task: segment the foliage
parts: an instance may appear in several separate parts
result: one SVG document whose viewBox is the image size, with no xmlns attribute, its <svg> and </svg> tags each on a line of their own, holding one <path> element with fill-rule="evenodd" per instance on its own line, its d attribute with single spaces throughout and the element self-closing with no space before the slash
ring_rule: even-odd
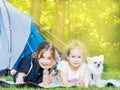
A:
<svg viewBox="0 0 120 90">
<path fill-rule="evenodd" d="M 40 32 L 44 37 L 45 39 L 54 43 L 57 48 L 61 51 L 63 50 L 63 46 L 68 44 L 65 42 L 67 42 L 73 39 L 77 39 L 83 41 L 86 46 L 91 56 L 102 54 L 105 56 L 105 64 L 106 68 L 114 68 L 112 67 L 120 68 L 120 38 L 119 34 L 120 32 L 120 0 L 41 0 L 41 6 L 40 10 L 41 10 L 40 18 L 40 22 L 36 22 L 40 24 Z M 31 13 L 32 4 L 32 0 L 7 0 L 21 11 L 25 13 Z"/>
</svg>

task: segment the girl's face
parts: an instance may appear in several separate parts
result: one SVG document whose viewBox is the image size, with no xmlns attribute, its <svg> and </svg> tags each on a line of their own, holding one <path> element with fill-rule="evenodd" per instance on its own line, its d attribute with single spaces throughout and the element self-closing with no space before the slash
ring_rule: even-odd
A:
<svg viewBox="0 0 120 90">
<path fill-rule="evenodd" d="M 77 68 L 80 66 L 83 60 L 83 55 L 80 51 L 79 49 L 75 48 L 73 49 L 71 49 L 69 55 L 67 57 L 68 60 L 71 67 L 72 65 L 73 69 L 74 67 Z"/>
<path fill-rule="evenodd" d="M 48 50 L 39 58 L 38 62 L 40 66 L 44 69 L 48 69 L 54 66 L 55 65 L 55 61 L 53 57 L 53 55 L 52 55 L 50 50 Z"/>
</svg>

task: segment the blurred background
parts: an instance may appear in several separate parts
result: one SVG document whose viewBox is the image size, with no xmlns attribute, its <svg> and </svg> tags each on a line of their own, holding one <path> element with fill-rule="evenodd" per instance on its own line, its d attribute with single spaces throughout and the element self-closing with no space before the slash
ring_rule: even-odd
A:
<svg viewBox="0 0 120 90">
<path fill-rule="evenodd" d="M 91 56 L 93 56 L 103 54 L 105 58 L 105 70 L 111 70 L 111 68 L 114 72 L 117 68 L 119 72 L 120 66 L 120 16 L 120 0 L 6 0 L 9 2 L 19 10 L 24 13 L 31 15 L 36 26 L 42 36 L 48 41 L 52 42 L 61 53 L 62 51 L 64 46 L 66 46 L 68 42 L 74 39 L 80 40 L 81 41 L 85 44 L 87 49 Z"/>
</svg>

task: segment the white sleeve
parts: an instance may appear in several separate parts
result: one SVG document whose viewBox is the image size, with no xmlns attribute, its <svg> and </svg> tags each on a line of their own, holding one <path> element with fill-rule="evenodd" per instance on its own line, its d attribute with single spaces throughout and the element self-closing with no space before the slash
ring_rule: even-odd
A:
<svg viewBox="0 0 120 90">
<path fill-rule="evenodd" d="M 63 72 L 67 72 L 68 68 L 68 62 L 64 60 L 62 61 L 58 64 L 58 70 L 62 71 Z"/>
</svg>

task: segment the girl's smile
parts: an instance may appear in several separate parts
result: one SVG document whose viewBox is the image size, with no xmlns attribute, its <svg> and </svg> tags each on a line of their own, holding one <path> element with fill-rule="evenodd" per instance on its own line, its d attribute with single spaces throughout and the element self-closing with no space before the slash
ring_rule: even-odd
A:
<svg viewBox="0 0 120 90">
<path fill-rule="evenodd" d="M 83 60 L 83 56 L 81 52 L 76 48 L 72 49 L 71 48 L 69 56 L 67 56 L 68 62 L 69 60 L 70 67 L 74 69 L 78 68 L 81 64 Z"/>
<path fill-rule="evenodd" d="M 39 61 L 40 66 L 45 69 L 46 67 L 48 69 L 55 60 L 54 60 L 52 55 L 50 51 L 51 50 L 47 50 L 42 56 L 43 57 L 39 58 L 38 63 Z"/>
</svg>

